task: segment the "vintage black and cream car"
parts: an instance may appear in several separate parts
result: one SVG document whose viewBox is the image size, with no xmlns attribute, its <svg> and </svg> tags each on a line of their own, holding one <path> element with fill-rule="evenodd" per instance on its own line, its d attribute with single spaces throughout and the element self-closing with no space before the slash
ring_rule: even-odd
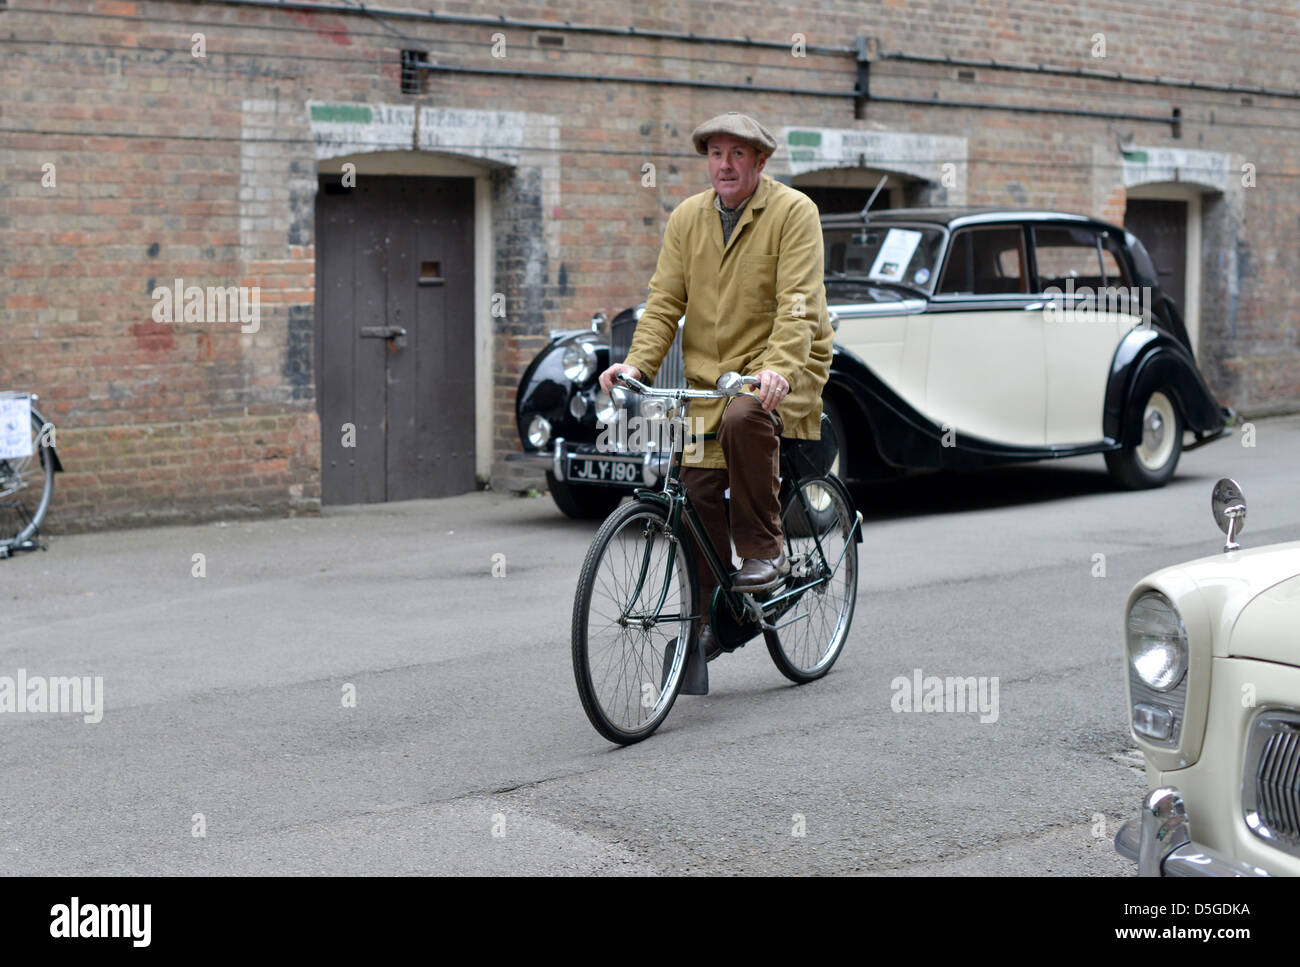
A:
<svg viewBox="0 0 1300 967">
<path fill-rule="evenodd" d="M 1226 478 L 1215 486 L 1212 497 L 1213 516 L 1228 536 L 1224 552 L 1159 570 L 1138 581 L 1127 601 L 1125 647 L 1130 731 L 1144 755 L 1149 789 L 1137 817 L 1123 826 L 1114 840 L 1117 851 L 1136 862 L 1141 875 L 1192 876 L 1300 875 L 1300 541 L 1242 549 L 1237 540 L 1246 522 L 1246 502 L 1237 483 Z"/>
<path fill-rule="evenodd" d="M 1127 489 L 1161 486 L 1174 474 L 1181 452 L 1224 436 L 1231 413 L 1219 404 L 1199 373 L 1179 308 L 1160 290 L 1155 268 L 1140 241 L 1122 228 L 1084 216 L 1042 211 L 901 209 L 868 214 L 823 215 L 827 296 L 836 332 L 834 361 L 822 401 L 840 448 L 837 470 L 845 478 L 874 479 L 911 471 L 974 467 L 1103 453 L 1113 480 Z M 522 376 L 515 404 L 524 457 L 546 463 L 552 496 L 570 516 L 604 516 L 632 487 L 654 483 L 662 457 L 650 447 L 614 449 L 596 444 L 603 425 L 636 415 L 636 399 L 611 399 L 595 384 L 599 371 L 626 356 L 641 308 L 628 308 L 614 318 L 607 341 L 598 322 L 592 329 L 558 332 Z M 683 379 L 679 351 L 675 346 L 657 378 L 661 386 Z"/>
</svg>

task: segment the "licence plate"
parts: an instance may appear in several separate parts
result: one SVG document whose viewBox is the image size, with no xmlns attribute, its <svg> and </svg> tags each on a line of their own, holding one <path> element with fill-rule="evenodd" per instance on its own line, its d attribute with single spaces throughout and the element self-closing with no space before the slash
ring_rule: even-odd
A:
<svg viewBox="0 0 1300 967">
<path fill-rule="evenodd" d="M 566 479 L 581 482 L 634 485 L 643 485 L 643 475 L 640 461 L 635 462 L 608 458 L 570 456 Z"/>
</svg>

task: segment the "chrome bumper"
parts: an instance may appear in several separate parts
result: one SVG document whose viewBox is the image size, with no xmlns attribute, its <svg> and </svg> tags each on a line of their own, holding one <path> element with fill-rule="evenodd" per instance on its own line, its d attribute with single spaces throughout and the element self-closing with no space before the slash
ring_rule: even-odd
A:
<svg viewBox="0 0 1300 967">
<path fill-rule="evenodd" d="M 1115 836 L 1115 850 L 1126 858 L 1137 861 L 1139 876 L 1198 877 L 1228 877 L 1269 876 L 1266 871 L 1228 858 L 1217 852 L 1192 841 L 1184 800 L 1178 788 L 1162 787 L 1150 792 L 1144 800 L 1140 816 L 1124 824 Z"/>
</svg>

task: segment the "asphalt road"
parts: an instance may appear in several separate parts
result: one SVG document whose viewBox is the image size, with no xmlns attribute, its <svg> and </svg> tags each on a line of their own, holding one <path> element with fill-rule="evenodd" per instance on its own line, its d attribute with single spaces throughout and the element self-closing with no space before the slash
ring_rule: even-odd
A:
<svg viewBox="0 0 1300 967">
<path fill-rule="evenodd" d="M 11 874 L 300 874 L 611 873 L 1128 874 L 1110 839 L 1146 789 L 1126 730 L 1121 649 L 1122 604 L 1133 581 L 1156 567 L 1218 552 L 1223 541 L 1209 514 L 1210 486 L 1226 474 L 1243 484 L 1250 508 L 1243 545 L 1300 539 L 1300 419 L 1260 421 L 1254 449 L 1228 439 L 1187 455 L 1172 485 L 1142 494 L 1112 491 L 1099 458 L 854 488 L 866 525 L 857 615 L 843 656 L 827 679 L 799 688 L 780 677 L 760 642 L 711 665 L 711 695 L 681 698 L 656 736 L 627 750 L 610 746 L 590 728 L 577 700 L 569 658 L 569 618 L 578 569 L 596 525 L 565 520 L 548 500 L 492 494 L 332 511 L 322 517 L 153 529 L 55 538 L 48 551 L 0 561 L 0 674 L 103 676 L 104 714 L 96 725 L 75 714 L 0 714 L 0 872 Z M 998 678 L 997 721 L 972 713 L 893 710 L 894 679 L 927 675 Z"/>
</svg>

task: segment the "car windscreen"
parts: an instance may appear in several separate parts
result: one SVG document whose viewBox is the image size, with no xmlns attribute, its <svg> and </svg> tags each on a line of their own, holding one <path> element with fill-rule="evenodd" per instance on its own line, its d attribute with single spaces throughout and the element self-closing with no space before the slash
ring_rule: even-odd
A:
<svg viewBox="0 0 1300 967">
<path fill-rule="evenodd" d="M 859 228 L 826 229 L 824 234 L 825 246 L 825 269 L 827 277 L 848 276 L 884 284 L 903 286 L 927 293 L 933 288 L 936 265 L 945 234 L 937 227 L 920 225 L 868 226 Z"/>
</svg>

